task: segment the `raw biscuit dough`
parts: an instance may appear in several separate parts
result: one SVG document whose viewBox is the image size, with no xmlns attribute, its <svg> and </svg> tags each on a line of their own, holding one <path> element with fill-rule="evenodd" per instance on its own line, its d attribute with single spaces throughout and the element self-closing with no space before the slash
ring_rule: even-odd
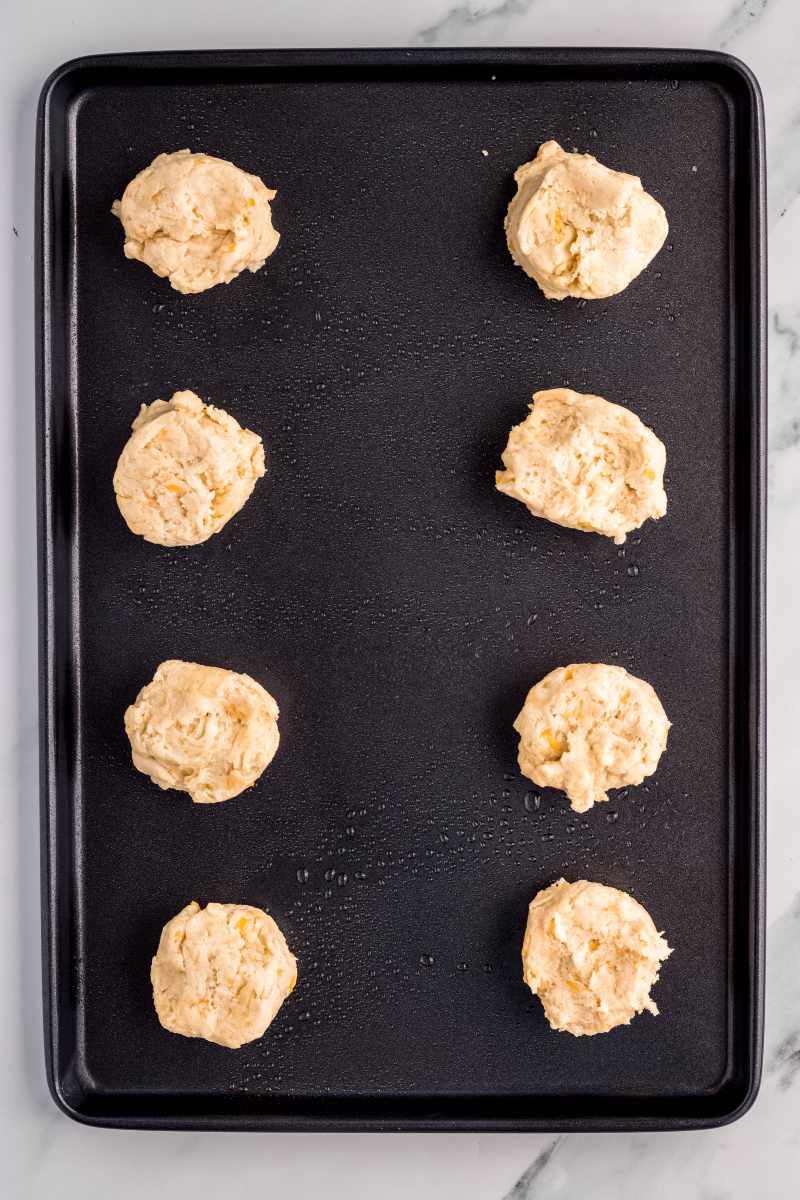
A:
<svg viewBox="0 0 800 1200">
<path fill-rule="evenodd" d="M 179 391 L 167 402 L 160 399 L 142 407 L 132 426 L 133 432 L 119 458 L 113 481 L 118 506 L 129 528 L 149 542 L 164 546 L 188 546 L 200 544 L 219 531 L 244 506 L 265 469 L 263 443 L 257 434 L 241 427 L 233 417 L 221 409 L 206 404 L 192 391 Z"/>
<path fill-rule="evenodd" d="M 163 1028 L 186 1037 L 197 1037 L 233 1049 L 262 1036 L 295 986 L 298 967 L 276 922 L 261 909 L 246 905 L 210 903 L 203 910 L 194 900 L 164 926 L 151 968 L 154 1005 Z"/>
<path fill-rule="evenodd" d="M 658 519 L 666 513 L 667 501 L 662 481 L 667 456 L 663 443 L 632 411 L 597 396 L 558 388 L 535 392 L 528 417 L 512 429 L 502 459 L 506 470 L 496 472 L 496 489 L 524 503 L 532 514 L 565 527 L 594 532 L 613 538 L 616 544 L 624 543 L 627 533 L 643 524 L 648 518 Z"/>
<path fill-rule="evenodd" d="M 556 141 L 548 141 L 541 146 L 535 159 L 519 167 L 515 174 L 518 191 L 510 203 L 505 222 L 508 246 L 513 259 L 539 286 L 548 299 L 578 298 L 601 299 L 621 292 L 652 260 L 665 242 L 669 227 L 663 207 L 644 190 L 638 177 L 607 168 L 590 155 L 566 152 Z"/>
<path fill-rule="evenodd" d="M 251 175 L 224 159 L 185 150 L 161 154 L 128 184 L 120 201 L 115 201 L 111 210 L 120 220 L 125 232 L 124 254 L 147 265 L 160 277 L 167 277 L 174 289 L 185 294 L 202 292 L 220 283 L 228 283 L 246 269 L 257 272 L 278 245 L 279 235 L 272 225 L 270 203 L 277 193 L 266 187 L 259 177 Z"/>
<path fill-rule="evenodd" d="M 603 1033 L 628 1022 L 644 1009 L 657 1016 L 658 1009 L 649 992 L 658 979 L 660 965 L 672 952 L 643 906 L 627 893 L 595 882 L 581 881 L 570 883 L 562 879 L 537 894 L 531 902 L 522 950 L 523 979 L 543 1004 L 545 1015 L 552 1028 L 579 1036 Z"/>
<path fill-rule="evenodd" d="M 585 812 L 596 803 L 609 800 L 606 789 L 637 785 L 654 772 L 666 745 L 670 723 L 652 686 L 618 666 L 587 663 L 554 669 L 531 688 L 513 726 L 520 736 L 518 759 L 521 772 L 539 786 L 556 788 L 565 791 L 575 812 Z"/>
<path fill-rule="evenodd" d="M 170 659 L 159 665 L 151 682 L 143 688 L 125 714 L 125 728 L 131 744 L 133 765 L 161 788 L 188 792 L 195 803 L 216 803 L 235 797 L 255 782 L 273 758 L 279 745 L 278 705 L 271 695 L 250 676 L 226 669 Z"/>
</svg>

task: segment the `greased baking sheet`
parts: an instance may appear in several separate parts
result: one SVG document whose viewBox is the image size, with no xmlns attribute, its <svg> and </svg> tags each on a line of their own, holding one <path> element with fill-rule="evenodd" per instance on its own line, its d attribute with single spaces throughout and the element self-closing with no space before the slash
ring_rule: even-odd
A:
<svg viewBox="0 0 800 1200">
<path fill-rule="evenodd" d="M 745 1109 L 757 1090 L 761 1040 L 763 845 L 763 139 L 759 90 L 745 68 L 722 55 L 675 51 L 417 51 L 128 54 L 67 63 L 44 86 L 39 120 L 39 417 L 44 955 L 48 1073 L 57 1103 L 84 1122 L 155 1127 L 479 1129 L 669 1128 L 723 1123 Z M 629 405 L 667 444 L 669 515 L 631 536 L 625 546 L 537 521 L 492 486 L 502 447 L 534 390 L 562 384 Z M 509 259 L 501 227 L 515 168 L 551 137 L 637 174 L 668 211 L 671 235 L 655 262 L 620 296 L 599 303 L 548 303 Z M 663 1014 L 588 1040 L 553 1033 L 521 979 L 520 948 L 529 898 L 558 877 L 596 879 L 632 892 L 675 947 L 653 994 Z M 261 272 L 197 296 L 180 296 L 140 265 L 126 261 L 110 202 L 157 153 L 187 147 L 226 157 L 279 190 L 272 209 L 282 244 Z M 188 387 L 264 436 L 270 470 L 244 510 L 219 536 L 194 549 L 164 550 L 131 535 L 117 513 L 110 480 L 138 406 Z M 654 777 L 583 816 L 519 776 L 512 721 L 532 681 L 567 661 L 617 662 L 653 683 L 674 725 Z M 121 714 L 160 661 L 175 656 L 249 672 L 280 701 L 282 747 L 251 792 L 211 808 L 156 788 L 132 768 Z M 191 899 L 256 903 L 275 915 L 299 961 L 299 985 L 264 1038 L 236 1052 L 166 1034 L 153 1015 L 148 968 L 163 923 Z"/>
</svg>

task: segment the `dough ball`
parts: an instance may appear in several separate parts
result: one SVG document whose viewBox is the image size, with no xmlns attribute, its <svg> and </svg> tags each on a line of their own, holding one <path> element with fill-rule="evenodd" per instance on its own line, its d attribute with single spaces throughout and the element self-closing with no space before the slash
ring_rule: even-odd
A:
<svg viewBox="0 0 800 1200">
<path fill-rule="evenodd" d="M 575 812 L 585 812 L 597 803 L 609 800 L 606 789 L 637 785 L 654 772 L 666 745 L 670 723 L 652 686 L 619 667 L 601 664 L 575 664 L 554 670 L 531 688 L 513 726 L 520 736 L 518 759 L 521 772 L 539 786 L 564 790 Z"/>
<path fill-rule="evenodd" d="M 154 1005 L 163 1028 L 186 1037 L 197 1037 L 233 1049 L 262 1036 L 295 986 L 298 967 L 276 922 L 261 909 L 246 905 L 210 903 L 203 910 L 194 900 L 164 926 L 151 968 Z"/>
<path fill-rule="evenodd" d="M 648 265 L 662 247 L 669 230 L 664 208 L 644 190 L 638 177 L 606 168 L 591 155 L 565 152 L 554 140 L 542 144 L 535 159 L 520 166 L 514 175 L 518 189 L 508 208 L 505 224 L 508 246 L 514 262 L 534 279 L 548 299 L 578 298 L 599 299 L 620 293 Z"/>
<path fill-rule="evenodd" d="M 112 210 L 121 221 L 125 235 L 124 252 L 127 258 L 144 262 L 160 277 L 168 278 L 173 288 L 184 294 L 201 292 L 221 283 L 228 283 L 245 270 L 258 271 L 278 245 L 279 235 L 272 225 L 270 203 L 277 193 L 267 188 L 259 177 L 247 173 L 226 160 L 186 150 L 160 154 L 128 184 L 120 201 L 115 201 Z"/>
<path fill-rule="evenodd" d="M 216 533 L 243 507 L 266 468 L 261 437 L 242 427 L 225 411 L 206 404 L 192 391 L 176 392 L 169 402 L 159 400 L 144 406 L 132 425 L 133 432 L 118 461 L 113 482 L 118 506 L 130 530 L 152 543 L 164 546 L 187 546 L 200 544 Z"/>
<path fill-rule="evenodd" d="M 599 397 L 559 388 L 535 393 L 528 417 L 512 429 L 502 459 L 506 469 L 495 474 L 497 490 L 523 502 L 532 514 L 565 527 L 604 534 L 622 545 L 628 532 L 641 526 L 648 518 L 658 519 L 666 513 L 667 502 L 663 482 L 666 454 L 664 444 L 630 410 Z"/>
<path fill-rule="evenodd" d="M 275 755 L 279 743 L 278 706 L 272 696 L 250 676 L 225 669 L 170 659 L 159 666 L 151 682 L 143 688 L 125 714 L 125 728 L 131 744 L 133 765 L 161 788 L 187 792 L 195 803 L 217 803 L 236 796 L 255 783 Z"/>
<path fill-rule="evenodd" d="M 649 993 L 658 979 L 660 965 L 672 952 L 645 909 L 630 894 L 595 882 L 581 881 L 570 883 L 562 879 L 537 894 L 531 902 L 522 950 L 523 979 L 543 1005 L 545 1015 L 552 1028 L 579 1036 L 603 1033 L 628 1022 L 644 1009 L 657 1016 L 658 1010 Z"/>
</svg>

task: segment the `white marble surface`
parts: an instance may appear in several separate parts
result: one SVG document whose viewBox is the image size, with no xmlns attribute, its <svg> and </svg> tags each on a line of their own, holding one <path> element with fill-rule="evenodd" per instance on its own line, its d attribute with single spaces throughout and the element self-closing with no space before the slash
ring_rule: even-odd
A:
<svg viewBox="0 0 800 1200">
<path fill-rule="evenodd" d="M 631 5 L 630 0 L 418 0 L 292 0 L 139 0 L 135 5 L 105 0 L 18 0 L 0 8 L 0 340 L 2 431 L 0 442 L 0 507 L 7 524 L 0 554 L 0 798 L 0 1039 L 0 1194 L 11 1197 L 137 1197 L 155 1190 L 178 1200 L 237 1194 L 400 1198 L 537 1198 L 588 1196 L 593 1200 L 779 1198 L 797 1196 L 800 1176 L 800 824 L 796 818 L 800 741 L 793 691 L 800 674 L 800 627 L 795 616 L 800 536 L 800 171 L 800 5 L 794 0 L 665 0 Z M 769 992 L 765 1078 L 758 1104 L 739 1124 L 716 1132 L 658 1135 L 524 1136 L 272 1136 L 136 1134 L 80 1128 L 55 1110 L 44 1084 L 40 1019 L 36 741 L 32 277 L 34 108 L 41 81 L 58 62 L 83 53 L 154 48 L 445 44 L 454 45 L 642 45 L 724 48 L 745 59 L 758 74 L 766 97 L 770 172 L 770 583 Z"/>
</svg>

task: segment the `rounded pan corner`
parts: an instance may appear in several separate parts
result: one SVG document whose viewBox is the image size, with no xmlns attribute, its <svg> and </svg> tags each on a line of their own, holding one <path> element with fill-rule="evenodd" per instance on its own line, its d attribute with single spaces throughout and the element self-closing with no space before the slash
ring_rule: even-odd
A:
<svg viewBox="0 0 800 1200">
<path fill-rule="evenodd" d="M 87 1093 L 83 1091 L 74 1098 L 68 1098 L 61 1078 L 56 1076 L 54 1070 L 48 1069 L 46 1074 L 49 1094 L 57 1109 L 69 1119 L 79 1124 L 89 1126 L 103 1126 L 111 1123 L 89 1115 L 81 1105 L 85 1102 Z"/>
<path fill-rule="evenodd" d="M 92 65 L 97 59 L 93 56 L 83 56 L 67 60 L 51 70 L 44 80 L 39 91 L 38 110 L 40 116 L 54 92 L 59 86 L 72 81 L 73 77 L 77 77 L 79 73 Z"/>
<path fill-rule="evenodd" d="M 709 1123 L 711 1128 L 721 1128 L 735 1123 L 747 1114 L 756 1102 L 761 1088 L 762 1078 L 761 1065 L 758 1061 L 739 1088 L 731 1089 L 731 1101 L 725 1111 L 720 1114 L 718 1118 Z"/>
<path fill-rule="evenodd" d="M 763 120 L 764 104 L 762 88 L 756 75 L 750 66 L 740 58 L 725 51 L 707 51 L 703 56 L 704 60 L 717 66 L 721 76 L 720 83 L 728 83 L 739 91 L 744 90 L 749 101 L 761 120 Z"/>
<path fill-rule="evenodd" d="M 112 56 L 99 54 L 80 56 L 66 60 L 52 70 L 45 78 L 40 88 L 37 109 L 37 120 L 40 127 L 51 104 L 56 97 L 61 96 L 68 102 L 86 86 L 86 77 L 101 68 L 108 66 Z"/>
<path fill-rule="evenodd" d="M 59 1036 L 55 1028 L 49 1030 L 45 1027 L 45 1041 L 46 1081 L 50 1096 L 57 1109 L 68 1118 L 78 1124 L 95 1127 L 112 1127 L 118 1124 L 111 1114 L 104 1114 L 97 1102 L 99 1090 L 91 1076 L 84 1067 L 78 1066 L 73 1062 L 66 1070 L 57 1066 L 57 1047 Z"/>
</svg>

